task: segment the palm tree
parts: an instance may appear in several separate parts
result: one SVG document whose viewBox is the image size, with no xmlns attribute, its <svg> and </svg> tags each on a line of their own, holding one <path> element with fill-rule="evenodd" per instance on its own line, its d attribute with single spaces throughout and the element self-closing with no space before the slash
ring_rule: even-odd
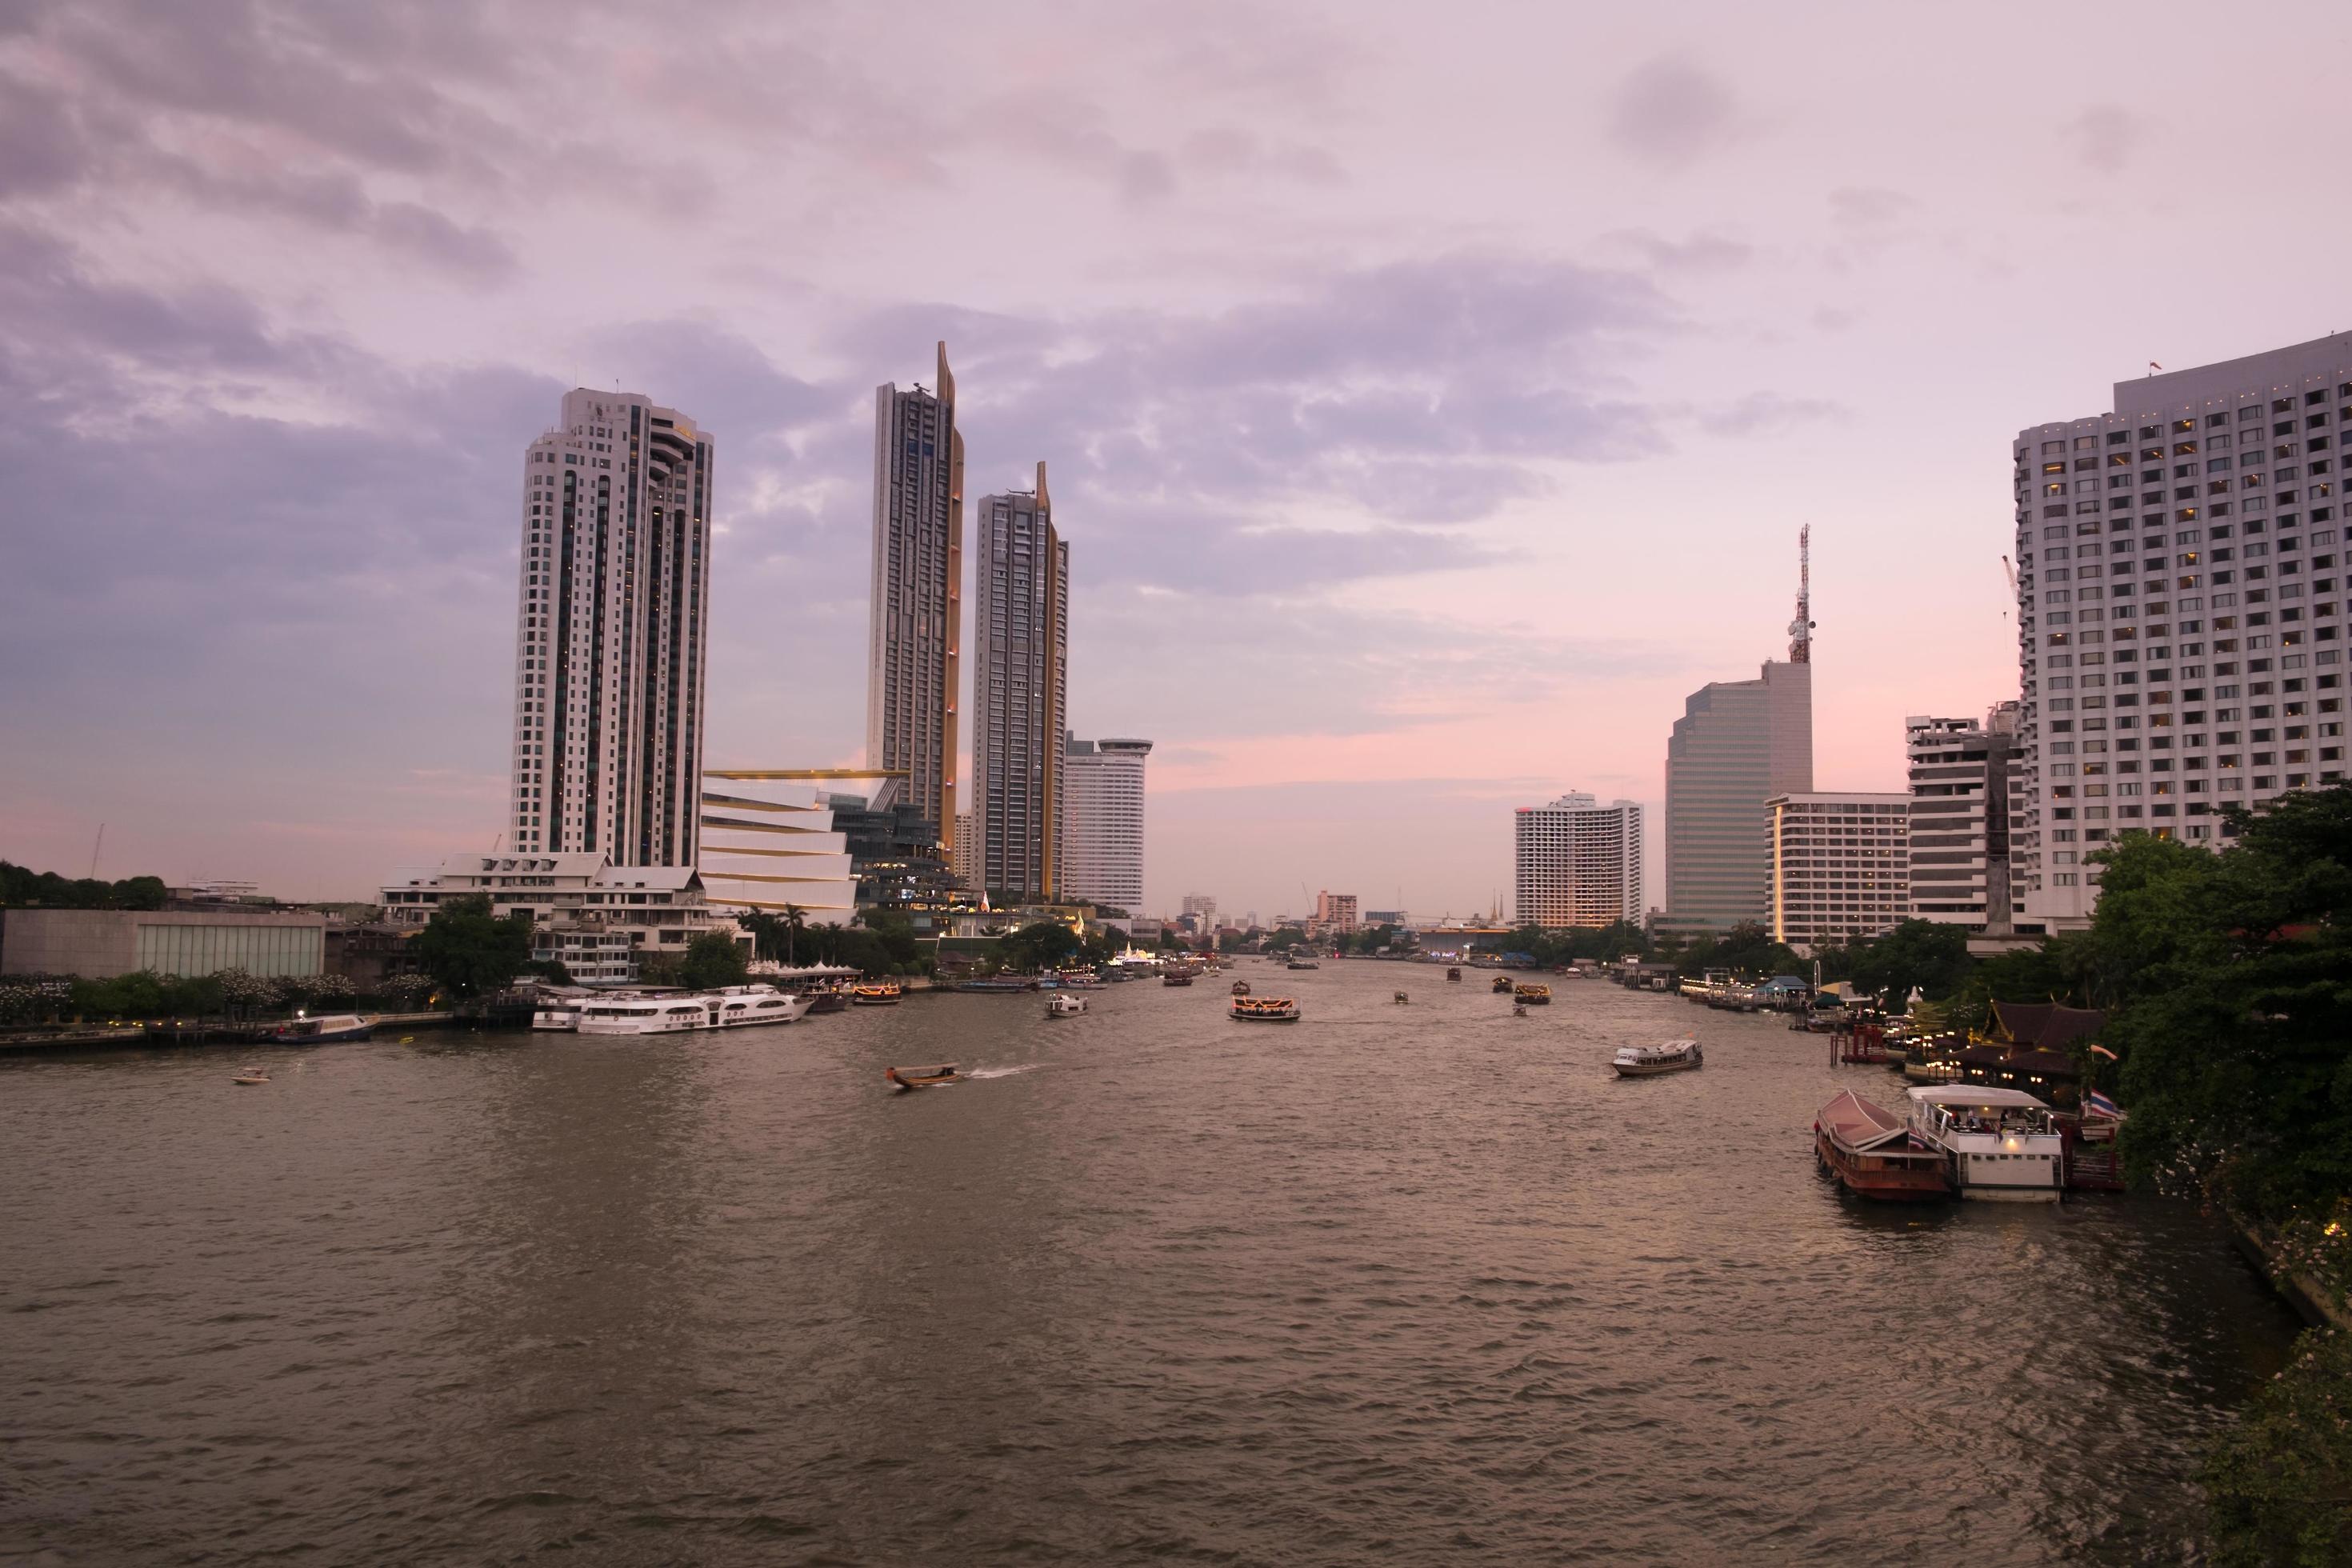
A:
<svg viewBox="0 0 2352 1568">
<path fill-rule="evenodd" d="M 788 902 L 781 923 L 785 936 L 787 967 L 795 966 L 794 954 L 797 936 L 808 928 L 803 910 Z"/>
</svg>

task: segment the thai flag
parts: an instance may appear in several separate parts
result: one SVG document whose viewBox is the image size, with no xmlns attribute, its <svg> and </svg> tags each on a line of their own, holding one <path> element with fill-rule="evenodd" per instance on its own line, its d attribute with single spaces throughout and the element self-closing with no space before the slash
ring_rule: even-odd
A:
<svg viewBox="0 0 2352 1568">
<path fill-rule="evenodd" d="M 2116 1102 L 2104 1094 L 2095 1090 L 2086 1095 L 2086 1107 L 2090 1111 L 2111 1118 L 2120 1118 L 2122 1113 Z"/>
</svg>

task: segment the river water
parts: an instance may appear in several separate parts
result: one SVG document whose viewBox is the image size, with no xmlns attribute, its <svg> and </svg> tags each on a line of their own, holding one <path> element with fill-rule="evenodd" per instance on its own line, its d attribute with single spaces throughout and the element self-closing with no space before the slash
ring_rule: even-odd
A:
<svg viewBox="0 0 2352 1568">
<path fill-rule="evenodd" d="M 1908 1210 L 1861 1206 L 1817 1177 L 1806 1131 L 1815 1105 L 1843 1085 L 1892 1102 L 1901 1082 L 1881 1068 L 1829 1067 L 1822 1039 L 1595 982 L 1555 981 L 1556 1005 L 1517 1019 L 1477 975 L 1360 962 L 1297 974 L 1247 963 L 1234 973 L 1306 1005 L 1295 1027 L 1229 1023 L 1223 983 L 1113 987 L 1080 1019 L 1047 1021 L 1038 997 L 936 997 L 712 1038 L 426 1036 L 275 1056 L 268 1087 L 232 1086 L 242 1054 L 97 1055 L 0 1065 L 0 1562 L 339 1563 L 950 1563 L 1966 1561 L 1972 1563 L 2179 1562 L 2196 1550 L 2195 1454 L 2232 1406 L 2278 1366 L 2295 1322 L 2192 1210 L 2144 1198 Z M 1621 1084 L 1602 1066 L 1612 1048 L 1690 1029 L 1707 1043 L 1704 1071 Z M 905 1096 L 885 1093 L 882 1068 L 951 1059 L 975 1080 Z"/>
</svg>

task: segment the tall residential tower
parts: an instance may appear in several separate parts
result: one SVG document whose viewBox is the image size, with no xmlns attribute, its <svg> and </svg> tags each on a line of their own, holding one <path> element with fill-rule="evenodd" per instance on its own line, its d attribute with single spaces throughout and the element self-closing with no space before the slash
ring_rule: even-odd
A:
<svg viewBox="0 0 2352 1568">
<path fill-rule="evenodd" d="M 942 855 L 952 856 L 957 819 L 956 778 L 961 561 L 963 447 L 954 420 L 954 384 L 942 342 L 939 343 L 936 392 L 884 384 L 877 389 L 873 555 L 870 607 L 866 766 L 907 776 L 904 798 L 937 826 Z"/>
<path fill-rule="evenodd" d="M 526 454 L 510 822 L 513 848 L 521 853 L 600 852 L 616 866 L 693 866 L 700 809 L 713 441 L 688 418 L 637 395 L 577 389 L 564 395 L 560 426 L 531 443 Z"/>
<path fill-rule="evenodd" d="M 1606 927 L 1621 921 L 1639 924 L 1644 913 L 1643 878 L 1643 807 L 1622 798 L 1601 807 L 1591 794 L 1566 794 L 1545 806 L 1518 808 L 1515 817 L 1516 908 L 1518 922 L 1550 929 Z"/>
<path fill-rule="evenodd" d="M 974 702 L 981 717 L 974 737 L 974 826 L 979 837 L 978 867 L 982 888 L 1030 898 L 1052 898 L 1061 889 L 1057 863 L 1066 765 L 1067 549 L 1054 526 L 1045 462 L 1038 463 L 1034 490 L 992 494 L 981 500 L 977 590 L 982 603 L 977 632 Z"/>
<path fill-rule="evenodd" d="M 1110 906 L 1135 914 L 1142 910 L 1143 891 L 1146 760 L 1152 746 L 1148 740 L 1107 738 L 1095 742 L 1073 739 L 1067 739 L 1058 894 L 1066 900 Z"/>
<path fill-rule="evenodd" d="M 2344 781 L 2344 575 L 2338 489 L 2345 437 L 2352 433 L 2352 333 L 2230 361 L 2115 383 L 2112 412 L 2021 430 L 2012 447 L 2026 812 L 2011 840 L 2011 867 L 2028 921 L 2059 931 L 2084 924 L 2096 900 L 2096 871 L 2082 862 L 2120 833 L 2140 829 L 2218 848 L 2229 836 L 2220 808 Z"/>
</svg>

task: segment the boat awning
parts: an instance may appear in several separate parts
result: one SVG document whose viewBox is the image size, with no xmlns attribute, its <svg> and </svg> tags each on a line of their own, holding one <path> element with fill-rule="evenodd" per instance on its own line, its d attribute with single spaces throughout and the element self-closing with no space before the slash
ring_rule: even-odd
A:
<svg viewBox="0 0 2352 1568">
<path fill-rule="evenodd" d="M 1963 1084 L 1915 1087 L 1906 1092 L 1912 1101 L 1952 1108 L 1987 1110 L 2025 1108 L 2048 1110 L 2044 1101 L 2031 1094 L 2018 1089 Z"/>
<path fill-rule="evenodd" d="M 1891 1142 L 1900 1142 L 1907 1136 L 1904 1124 L 1892 1112 L 1845 1089 L 1822 1106 L 1817 1114 L 1820 1124 L 1840 1142 L 1860 1152 Z"/>
</svg>

